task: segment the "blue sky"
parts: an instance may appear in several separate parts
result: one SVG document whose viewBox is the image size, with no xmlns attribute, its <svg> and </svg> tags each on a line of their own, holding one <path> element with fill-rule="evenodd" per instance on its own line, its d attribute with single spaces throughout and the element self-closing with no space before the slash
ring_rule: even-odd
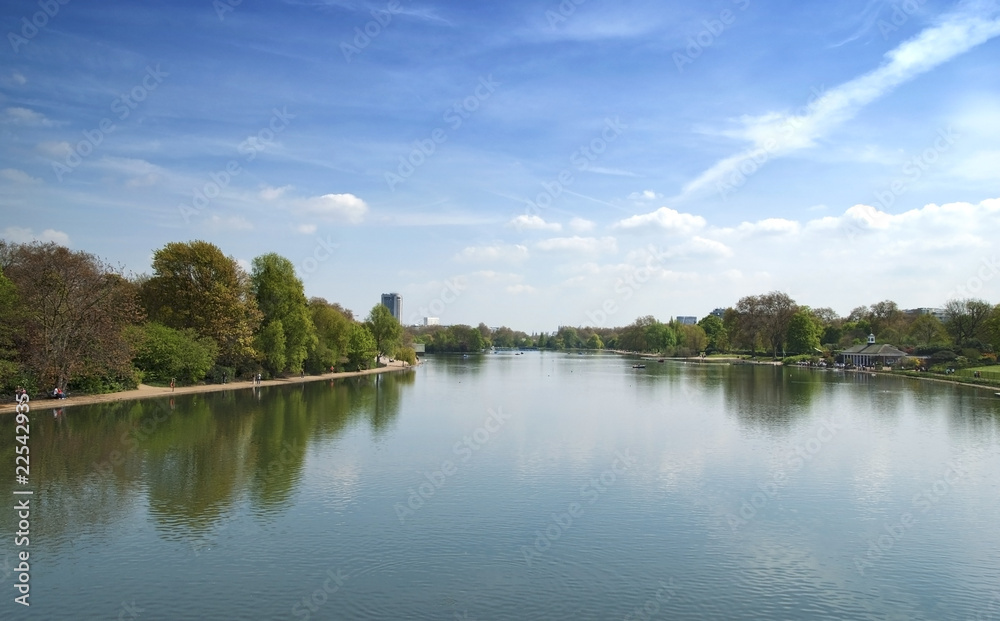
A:
<svg viewBox="0 0 1000 621">
<path fill-rule="evenodd" d="M 811 3 L 723 0 L 699 3 L 583 0 L 489 3 L 330 0 L 60 3 L 16 0 L 0 9 L 0 141 L 0 236 L 13 241 L 52 240 L 94 253 L 135 273 L 148 272 L 151 252 L 169 242 L 206 239 L 246 264 L 259 253 L 278 252 L 296 263 L 308 291 L 364 314 L 387 291 L 402 293 L 405 320 L 438 315 L 443 323 L 479 323 L 550 332 L 560 325 L 625 325 L 640 315 L 702 315 L 751 294 L 783 289 L 803 304 L 832 307 L 840 313 L 890 297 L 903 307 L 940 306 L 951 296 L 999 300 L 994 241 L 1000 231 L 1000 3 L 866 0 Z"/>
</svg>

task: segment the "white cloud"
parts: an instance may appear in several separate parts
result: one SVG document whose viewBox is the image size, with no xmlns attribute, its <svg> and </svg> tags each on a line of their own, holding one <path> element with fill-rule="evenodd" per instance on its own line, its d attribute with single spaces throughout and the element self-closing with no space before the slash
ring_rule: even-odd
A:
<svg viewBox="0 0 1000 621">
<path fill-rule="evenodd" d="M 271 201 L 279 199 L 287 192 L 294 188 L 290 185 L 279 187 L 275 187 L 265 186 L 260 190 L 258 195 L 260 199 L 267 201 Z"/>
<path fill-rule="evenodd" d="M 70 155 L 73 151 L 71 145 L 65 141 L 58 142 L 52 141 L 48 141 L 37 144 L 36 151 L 47 157 L 58 159 L 62 159 Z"/>
<path fill-rule="evenodd" d="M 346 221 L 357 224 L 361 222 L 368 210 L 368 206 L 363 200 L 352 194 L 346 193 L 344 194 L 330 194 L 303 200 L 302 205 L 304 212 L 316 215 Z"/>
<path fill-rule="evenodd" d="M 825 92 L 819 93 L 798 113 L 771 112 L 756 116 L 745 116 L 740 119 L 741 128 L 724 133 L 734 138 L 752 143 L 750 148 L 719 161 L 684 187 L 682 197 L 712 187 L 729 184 L 743 174 L 740 169 L 755 170 L 770 159 L 814 146 L 817 140 L 845 121 L 853 117 L 865 106 L 887 94 L 899 86 L 991 39 L 1000 35 L 1000 20 L 993 17 L 997 11 L 994 3 L 969 3 L 968 9 L 948 15 L 938 24 L 925 30 L 887 53 L 884 62 L 878 68 Z M 976 9 L 986 8 L 987 4 L 994 5 L 982 15 L 975 13 Z"/>
<path fill-rule="evenodd" d="M 799 233 L 801 227 L 798 222 L 780 218 L 768 218 L 754 223 L 744 222 L 739 225 L 736 230 L 741 234 L 749 236 L 754 235 L 758 236 L 763 235 L 793 235 Z"/>
<path fill-rule="evenodd" d="M 530 230 L 539 230 L 560 231 L 562 227 L 559 223 L 547 223 L 540 217 L 536 215 L 530 215 L 524 214 L 516 217 L 507 224 L 508 227 L 512 227 L 519 231 Z"/>
<path fill-rule="evenodd" d="M 588 232 L 594 229 L 596 225 L 594 222 L 578 217 L 573 217 L 569 223 L 569 227 L 572 231 L 580 233 Z"/>
<path fill-rule="evenodd" d="M 13 71 L 11 75 L 11 79 L 15 84 L 20 85 L 24 85 L 27 81 L 24 75 L 17 71 Z"/>
<path fill-rule="evenodd" d="M 634 201 L 649 201 L 656 200 L 663 197 L 659 194 L 651 190 L 645 190 L 641 192 L 634 192 L 630 194 L 627 198 Z"/>
<path fill-rule="evenodd" d="M 10 241 L 17 243 L 30 243 L 35 241 L 44 242 L 52 242 L 64 246 L 70 246 L 70 239 L 67 233 L 51 229 L 46 229 L 36 235 L 33 230 L 28 228 L 12 226 L 4 229 L 2 236 Z"/>
<path fill-rule="evenodd" d="M 630 217 L 616 223 L 614 228 L 633 229 L 647 227 L 658 227 L 672 233 L 684 235 L 690 234 L 705 227 L 707 222 L 703 217 L 687 213 L 682 213 L 667 207 L 662 207 L 654 212 Z"/>
<path fill-rule="evenodd" d="M 294 228 L 298 233 L 310 235 L 316 232 L 318 227 L 314 224 L 301 224 Z"/>
<path fill-rule="evenodd" d="M 4 123 L 25 126 L 35 126 L 50 127 L 56 124 L 43 114 L 27 108 L 21 107 L 8 107 L 5 111 Z"/>
<path fill-rule="evenodd" d="M 248 273 L 252 271 L 252 266 L 251 262 L 245 259 L 237 259 L 237 263 L 242 269 Z"/>
<path fill-rule="evenodd" d="M 519 284 L 506 287 L 506 292 L 513 295 L 526 294 L 535 292 L 535 288 L 529 285 L 523 284 Z"/>
<path fill-rule="evenodd" d="M 522 245 L 510 245 L 496 244 L 487 246 L 474 246 L 466 247 L 454 257 L 454 260 L 462 262 L 498 262 L 517 263 L 526 260 L 529 256 L 528 248 Z"/>
<path fill-rule="evenodd" d="M 590 254 L 603 253 L 612 253 L 617 252 L 617 242 L 615 238 L 611 237 L 598 238 L 573 236 L 573 237 L 552 238 L 538 242 L 536 246 L 539 250 L 548 251 L 563 251 L 578 252 Z"/>
<path fill-rule="evenodd" d="M 35 178 L 24 172 L 18 169 L 9 168 L 0 170 L 0 178 L 2 178 L 15 183 L 30 184 L 40 183 L 42 179 Z"/>
<path fill-rule="evenodd" d="M 130 178 L 126 182 L 126 187 L 144 187 L 154 185 L 164 178 L 165 172 L 162 168 L 145 160 L 134 158 L 125 158 L 106 156 L 99 159 L 95 164 L 101 169 Z"/>
<path fill-rule="evenodd" d="M 208 221 L 208 225 L 217 230 L 232 230 L 239 231 L 252 230 L 254 227 L 252 223 L 240 216 L 234 216 L 224 217 L 217 215 L 212 215 Z"/>
</svg>

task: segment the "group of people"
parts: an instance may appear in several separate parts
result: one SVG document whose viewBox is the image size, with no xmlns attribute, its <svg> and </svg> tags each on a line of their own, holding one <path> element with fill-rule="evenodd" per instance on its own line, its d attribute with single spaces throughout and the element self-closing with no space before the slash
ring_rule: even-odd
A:
<svg viewBox="0 0 1000 621">
<path fill-rule="evenodd" d="M 260 385 L 262 381 L 262 373 L 258 373 L 253 376 L 253 381 L 254 385 Z"/>
<path fill-rule="evenodd" d="M 51 397 L 54 398 L 61 399 L 65 399 L 66 397 L 65 393 L 58 387 L 56 387 L 51 394 Z"/>
</svg>

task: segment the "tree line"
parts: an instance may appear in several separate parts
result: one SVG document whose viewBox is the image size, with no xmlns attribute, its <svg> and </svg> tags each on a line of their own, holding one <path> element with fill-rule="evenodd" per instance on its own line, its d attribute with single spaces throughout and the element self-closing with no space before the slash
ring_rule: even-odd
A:
<svg viewBox="0 0 1000 621">
<path fill-rule="evenodd" d="M 152 273 L 133 277 L 91 254 L 50 243 L 15 244 L 0 240 L 0 388 L 7 392 L 19 384 L 33 391 L 54 389 L 103 392 L 135 387 L 139 383 L 191 383 L 242 378 L 371 368 L 382 355 L 416 362 L 413 350 L 405 345 L 403 328 L 384 306 L 375 304 L 364 321 L 357 321 L 349 310 L 321 298 L 306 299 L 303 284 L 290 261 L 273 252 L 255 258 L 249 273 L 214 244 L 203 241 L 169 243 L 153 253 Z"/>
</svg>

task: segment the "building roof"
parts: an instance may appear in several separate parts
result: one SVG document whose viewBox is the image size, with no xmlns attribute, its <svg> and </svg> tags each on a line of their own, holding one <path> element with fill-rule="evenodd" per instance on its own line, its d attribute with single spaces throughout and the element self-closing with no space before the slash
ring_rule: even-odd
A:
<svg viewBox="0 0 1000 621">
<path fill-rule="evenodd" d="M 842 354 L 856 354 L 873 356 L 896 357 L 902 357 L 908 354 L 888 344 L 859 344 L 843 351 Z"/>
</svg>

